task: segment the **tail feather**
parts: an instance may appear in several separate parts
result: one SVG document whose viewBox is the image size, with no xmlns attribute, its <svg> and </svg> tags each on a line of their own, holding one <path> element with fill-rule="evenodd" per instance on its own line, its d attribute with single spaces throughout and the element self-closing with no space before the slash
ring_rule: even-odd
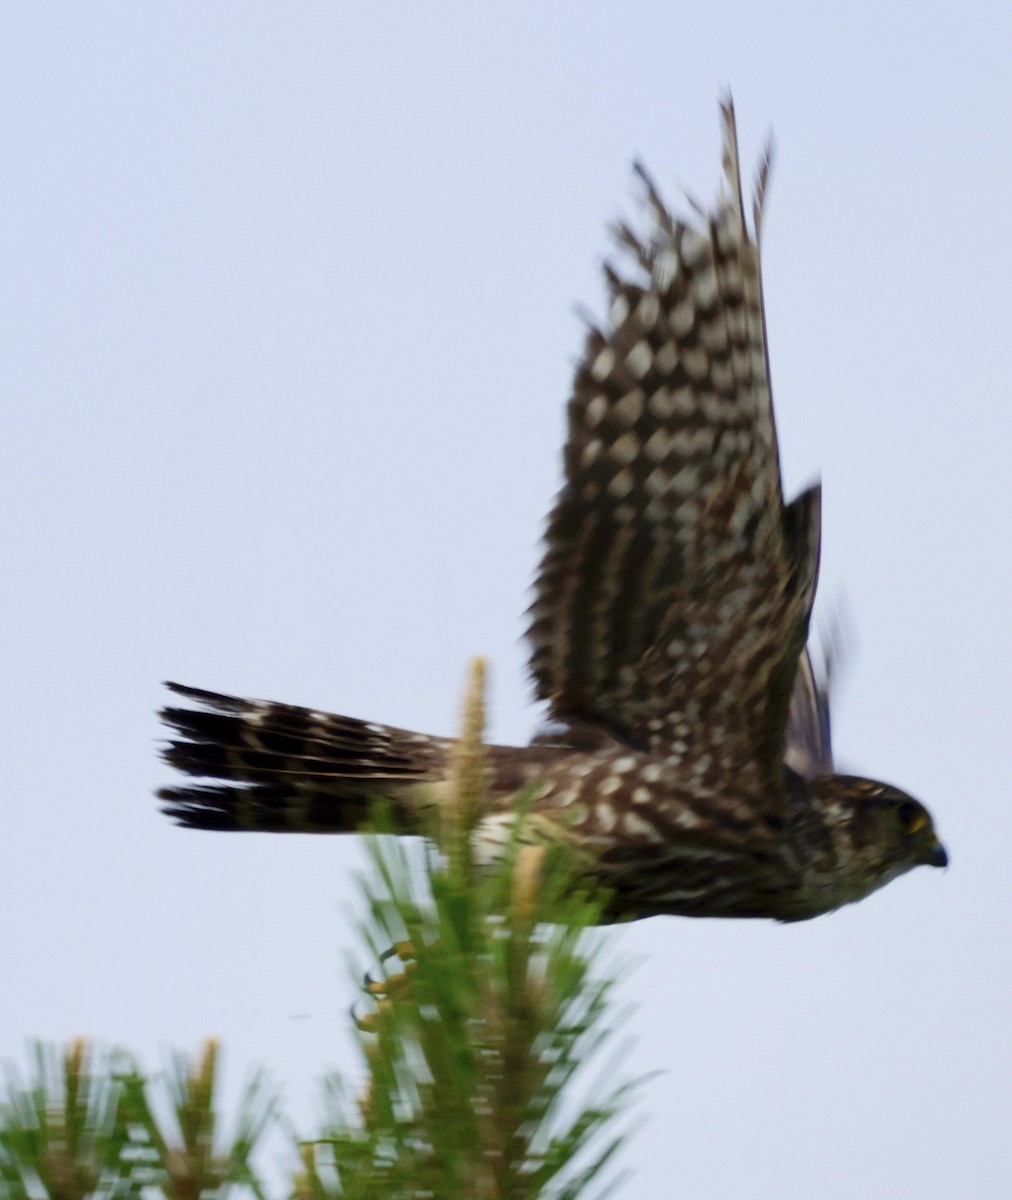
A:
<svg viewBox="0 0 1012 1200">
<path fill-rule="evenodd" d="M 161 789 L 163 811 L 183 826 L 224 830 L 353 832 L 368 815 L 370 799 L 381 795 L 396 803 L 410 785 L 442 778 L 450 741 L 300 707 L 243 699 L 169 683 L 171 690 L 199 707 L 166 707 L 160 715 L 177 735 L 162 750 L 165 761 L 184 773 L 221 782 Z"/>
<path fill-rule="evenodd" d="M 184 827 L 216 831 L 299 832 L 347 832 L 355 827 L 359 806 L 352 806 L 331 795 L 309 789 L 273 788 L 268 785 L 246 788 L 224 785 L 191 785 L 186 787 L 161 789 L 158 794 L 163 803 L 162 811 Z M 358 822 L 364 818 L 364 813 L 358 816 Z"/>
</svg>

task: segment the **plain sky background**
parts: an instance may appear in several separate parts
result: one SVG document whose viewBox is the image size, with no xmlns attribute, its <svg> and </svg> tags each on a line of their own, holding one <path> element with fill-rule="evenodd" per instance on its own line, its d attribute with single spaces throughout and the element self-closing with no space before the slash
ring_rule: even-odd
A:
<svg viewBox="0 0 1012 1200">
<path fill-rule="evenodd" d="M 605 222 L 636 207 L 628 163 L 641 154 L 675 201 L 682 186 L 710 200 L 719 179 L 718 94 L 733 87 L 746 164 L 773 125 L 778 148 L 763 238 L 772 367 L 786 482 L 792 492 L 820 473 L 826 486 L 822 605 L 844 591 L 859 642 L 835 708 L 838 757 L 848 766 L 903 785 L 930 805 L 953 858 L 949 873 L 919 870 L 859 905 L 803 925 L 657 919 L 619 932 L 617 950 L 640 963 L 620 992 L 637 1003 L 628 1073 L 661 1068 L 639 1101 L 623 1197 L 921 1200 L 1012 1195 L 1009 724 L 1010 320 L 1012 161 L 1012 8 L 1003 3 L 280 3 L 7 4 L 0 15 L 2 405 L 0 409 L 2 837 L 0 1053 L 21 1058 L 24 1035 L 90 1035 L 134 1047 L 152 1067 L 162 1046 L 223 1037 L 231 1089 L 256 1060 L 285 1082 L 291 1111 L 311 1129 L 313 1082 L 328 1066 L 356 1067 L 345 1018 L 359 848 L 353 840 L 209 835 L 180 831 L 158 814 L 152 790 L 170 776 L 155 757 L 163 678 L 443 733 L 454 731 L 466 661 L 482 652 L 493 662 L 492 735 L 524 741 L 535 725 L 519 638 L 544 515 L 559 480 L 564 401 L 582 334 L 574 305 L 601 310 Z"/>
</svg>

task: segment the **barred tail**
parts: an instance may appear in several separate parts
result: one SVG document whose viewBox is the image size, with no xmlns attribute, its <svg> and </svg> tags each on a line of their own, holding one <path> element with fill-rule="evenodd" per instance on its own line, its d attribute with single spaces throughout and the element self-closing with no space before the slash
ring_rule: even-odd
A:
<svg viewBox="0 0 1012 1200">
<path fill-rule="evenodd" d="M 216 782 L 160 789 L 164 812 L 183 826 L 213 830 L 336 833 L 354 832 L 368 816 L 372 799 L 385 796 L 411 832 L 410 807 L 403 803 L 412 785 L 442 779 L 451 741 L 318 711 L 263 701 L 246 700 L 170 683 L 169 689 L 200 707 L 165 707 L 159 716 L 177 734 L 162 751 L 164 759 L 179 771 Z"/>
</svg>

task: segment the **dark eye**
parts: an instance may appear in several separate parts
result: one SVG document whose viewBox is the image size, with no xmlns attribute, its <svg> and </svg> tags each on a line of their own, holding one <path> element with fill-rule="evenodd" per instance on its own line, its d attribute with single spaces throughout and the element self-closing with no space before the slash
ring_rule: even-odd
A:
<svg viewBox="0 0 1012 1200">
<path fill-rule="evenodd" d="M 917 806 L 910 802 L 903 802 L 898 807 L 897 811 L 900 821 L 907 830 L 911 830 L 915 825 L 921 823 L 917 820 L 919 815 Z"/>
</svg>

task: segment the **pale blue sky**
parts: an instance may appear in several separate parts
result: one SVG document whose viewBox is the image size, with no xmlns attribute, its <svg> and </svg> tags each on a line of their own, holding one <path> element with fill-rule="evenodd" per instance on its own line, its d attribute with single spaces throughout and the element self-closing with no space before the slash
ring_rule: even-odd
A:
<svg viewBox="0 0 1012 1200">
<path fill-rule="evenodd" d="M 454 4 L 214 3 L 7 5 L 0 15 L 0 148 L 3 170 L 0 456 L 3 783 L 1 898 L 5 960 L 18 966 L 0 990 L 0 1054 L 20 1054 L 23 1035 L 92 1035 L 134 1046 L 153 1065 L 160 1045 L 221 1035 L 235 1084 L 247 1062 L 263 1061 L 288 1085 L 292 1110 L 308 1124 L 312 1081 L 325 1066 L 353 1064 L 344 1025 L 357 848 L 351 840 L 203 835 L 177 830 L 157 813 L 152 790 L 169 777 L 155 756 L 161 678 L 300 703 L 439 733 L 453 731 L 465 662 L 480 651 L 493 661 L 493 735 L 524 740 L 534 725 L 518 638 L 544 513 L 558 481 L 564 398 L 581 335 L 574 304 L 598 308 L 605 221 L 632 208 L 629 160 L 641 154 L 673 198 L 679 184 L 708 199 L 719 175 L 718 93 L 732 85 L 747 162 L 772 124 L 779 143 L 763 244 L 773 373 L 786 480 L 793 491 L 820 472 L 825 486 L 824 602 L 844 589 L 860 642 L 836 710 L 837 753 L 846 765 L 904 785 L 931 806 L 952 854 L 949 873 L 919 871 L 858 906 L 801 926 L 656 920 L 621 932 L 617 946 L 642 962 L 622 992 L 638 1002 L 629 1072 L 661 1068 L 643 1096 L 624 1198 L 882 1200 L 1007 1197 L 1012 1189 L 1009 726 L 1010 319 L 1012 155 L 1012 11 L 1006 4 Z"/>
</svg>

